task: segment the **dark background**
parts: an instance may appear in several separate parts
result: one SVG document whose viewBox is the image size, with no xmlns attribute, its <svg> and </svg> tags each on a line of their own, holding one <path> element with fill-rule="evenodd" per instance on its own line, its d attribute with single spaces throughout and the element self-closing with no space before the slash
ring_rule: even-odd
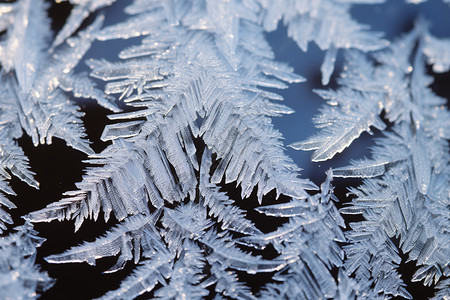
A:
<svg viewBox="0 0 450 300">
<path fill-rule="evenodd" d="M 34 225 L 40 235 L 48 240 L 39 248 L 37 261 L 46 272 L 58 282 L 40 298 L 43 299 L 89 299 L 103 295 L 106 291 L 118 288 L 120 281 L 128 275 L 134 267 L 132 263 L 128 263 L 124 270 L 111 274 L 101 274 L 114 264 L 115 258 L 106 258 L 98 261 L 96 268 L 85 263 L 60 265 L 47 263 L 43 258 L 51 254 L 60 253 L 84 241 L 92 241 L 116 222 L 112 219 L 106 225 L 100 216 L 98 222 L 86 221 L 78 232 L 74 233 L 73 222 L 54 222 Z M 40 190 L 34 190 L 17 179 L 13 179 L 11 185 L 18 195 L 12 199 L 18 208 L 11 211 L 16 225 L 23 223 L 20 217 L 27 213 L 44 207 L 48 204 L 59 200 L 63 192 L 75 189 L 74 183 L 81 181 L 83 169 L 87 166 L 80 161 L 87 159 L 85 155 L 66 146 L 62 140 L 54 139 L 52 145 L 33 146 L 29 137 L 25 136 L 18 141 L 29 158 L 33 172 L 37 173 L 36 178 L 41 184 Z M 274 119 L 275 126 L 284 134 L 286 145 L 307 138 L 315 131 L 311 119 L 323 102 L 321 98 L 312 92 L 313 89 L 328 88 L 321 85 L 319 68 L 324 54 L 315 44 L 310 43 L 308 53 L 302 52 L 293 41 L 287 38 L 286 29 L 280 25 L 277 31 L 267 34 L 268 39 L 274 50 L 277 60 L 286 62 L 295 68 L 295 72 L 307 78 L 307 82 L 293 85 L 281 92 L 285 99 L 285 104 L 296 110 L 295 114 Z M 399 0 L 394 0 L 382 5 L 361 5 L 353 7 L 352 14 L 359 22 L 369 24 L 374 31 L 384 32 L 387 39 L 391 40 L 412 28 L 413 21 L 420 15 L 432 23 L 431 32 L 438 37 L 450 37 L 450 6 L 439 1 L 431 0 L 424 4 L 416 5 L 407 4 Z M 287 152 L 303 170 L 303 177 L 309 178 L 319 185 L 325 178 L 325 171 L 331 167 L 339 167 L 347 164 L 349 160 L 369 155 L 368 147 L 372 144 L 373 136 L 364 133 L 351 147 L 329 162 L 311 163 L 309 159 L 311 153 L 287 149 Z M 79 101 L 80 107 L 86 114 L 84 120 L 89 140 L 93 142 L 92 148 L 98 152 L 108 145 L 100 141 L 101 132 L 108 121 L 106 117 L 108 111 L 89 101 Z M 399 272 L 403 274 L 409 292 L 417 299 L 425 299 L 433 295 L 433 289 L 425 287 L 420 283 L 411 283 L 410 279 L 416 268 L 414 262 L 404 263 L 407 257 L 403 254 Z M 115 60 L 119 51 L 127 41 L 113 41 L 108 43 L 96 42 L 84 58 L 99 57 Z M 61 28 L 70 12 L 71 5 L 64 2 L 59 4 L 52 4 L 49 14 L 53 21 L 52 26 L 55 31 Z M 258 203 L 254 196 L 244 202 L 243 208 L 249 209 L 249 217 L 259 226 L 272 231 L 278 224 L 251 211 Z M 433 74 L 436 82 L 432 87 L 437 94 L 450 99 L 450 74 Z M 359 181 L 335 179 L 336 193 L 341 202 L 338 206 L 349 201 L 346 186 L 359 185 Z M 106 22 L 116 22 L 124 17 L 121 11 L 126 1 L 121 1 L 113 7 L 106 9 Z M 270 275 L 252 276 L 240 274 L 241 279 L 248 281 L 255 292 L 259 286 L 270 279 Z M 337 66 L 329 86 L 335 87 L 335 79 L 342 64 L 342 53 L 339 54 Z M 238 190 L 231 184 L 222 187 L 235 199 L 239 198 Z M 273 201 L 274 195 L 269 193 L 264 200 L 267 204 Z M 80 69 L 87 69 L 82 65 Z"/>
</svg>

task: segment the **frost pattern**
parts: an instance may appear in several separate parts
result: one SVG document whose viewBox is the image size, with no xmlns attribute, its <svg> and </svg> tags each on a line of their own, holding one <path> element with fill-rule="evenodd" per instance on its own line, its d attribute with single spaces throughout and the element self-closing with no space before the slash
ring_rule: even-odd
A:
<svg viewBox="0 0 450 300">
<path fill-rule="evenodd" d="M 324 129 L 317 135 L 293 146 L 303 149 L 317 149 L 313 156 L 314 161 L 329 159 L 349 145 L 363 131 L 370 131 L 369 125 L 384 131 L 384 136 L 378 139 L 372 150 L 372 158 L 352 162 L 351 166 L 334 169 L 336 177 L 356 177 L 365 178 L 361 187 L 349 189 L 355 197 L 350 206 L 340 209 L 343 214 L 362 214 L 364 221 L 350 224 L 352 230 L 345 233 L 350 244 L 344 247 L 347 257 L 344 266 L 349 276 L 353 274 L 360 285 L 359 292 L 362 298 L 373 299 L 378 296 L 385 297 L 389 295 L 413 298 L 404 288 L 404 284 L 396 270 L 400 261 L 399 250 L 409 254 L 408 260 L 416 261 L 418 269 L 411 279 L 429 285 L 436 284 L 450 275 L 450 242 L 448 204 L 450 200 L 449 151 L 450 113 L 445 106 L 446 100 L 434 94 L 429 87 L 432 82 L 425 69 L 425 62 L 434 63 L 439 72 L 448 71 L 445 52 L 439 57 L 429 50 L 432 44 L 445 45 L 448 41 L 432 38 L 423 22 L 418 22 L 413 30 L 391 45 L 389 49 L 374 53 L 371 59 L 358 52 L 348 53 L 346 70 L 338 80 L 342 87 L 336 91 L 319 91 L 328 101 L 328 106 L 322 109 L 315 122 Z M 387 120 L 394 124 L 389 131 L 379 116 L 383 111 Z M 442 289 L 449 289 L 446 283 L 437 285 Z"/>
<path fill-rule="evenodd" d="M 39 293 L 44 292 L 52 286 L 54 282 L 45 272 L 40 272 L 36 264 L 35 266 L 36 247 L 38 247 L 46 240 L 37 236 L 37 232 L 35 232 L 30 224 L 26 224 L 15 228 L 16 233 L 11 233 L 7 236 L 0 239 L 0 298 L 5 299 L 36 299 Z"/>
<path fill-rule="evenodd" d="M 3 38 L 0 44 L 0 61 L 1 65 L 0 76 L 0 126 L 1 132 L 0 153 L 1 169 L 0 178 L 1 182 L 0 191 L 10 195 L 16 194 L 8 187 L 7 181 L 12 177 L 7 171 L 37 189 L 38 184 L 33 178 L 33 173 L 27 168 L 28 160 L 15 141 L 22 136 L 24 130 L 32 139 L 35 146 L 46 143 L 50 144 L 53 137 L 63 139 L 69 146 L 86 153 L 93 153 L 86 139 L 81 119 L 83 113 L 79 112 L 76 104 L 68 100 L 68 96 L 61 91 L 71 91 L 77 96 L 83 96 L 87 93 L 110 109 L 116 108 L 102 95 L 95 94 L 96 89 L 88 78 L 84 79 L 83 88 L 79 88 L 73 69 L 90 47 L 92 40 L 89 35 L 96 29 L 100 27 L 102 22 L 101 18 L 75 36 L 68 39 L 66 44 L 50 51 L 50 21 L 47 16 L 48 5 L 43 1 L 24 0 L 13 4 L 2 4 L 1 8 L 0 21 L 5 31 Z M 0 208 L 0 230 L 5 229 L 4 222 L 10 223 L 9 215 Z M 1 194 L 0 204 L 9 208 L 15 208 L 14 204 Z M 64 87 L 59 85 L 66 81 Z"/>
<path fill-rule="evenodd" d="M 388 44 L 381 39 L 381 33 L 368 32 L 368 26 L 359 23 L 353 20 L 350 14 L 351 3 L 379 3 L 384 1 L 382 0 L 295 0 L 284 0 L 280 1 L 258 0 L 264 9 L 262 13 L 262 23 L 266 31 L 275 31 L 279 22 L 281 19 L 288 30 L 288 34 L 298 45 L 303 51 L 307 51 L 309 42 L 313 41 L 318 45 L 321 50 L 326 50 L 325 58 L 321 67 L 322 81 L 323 85 L 327 85 L 333 72 L 338 49 L 358 49 L 364 51 L 371 51 L 383 48 Z"/>
<path fill-rule="evenodd" d="M 273 299 L 304 298 L 308 299 L 335 298 L 337 289 L 335 280 L 328 271 L 331 267 L 341 267 L 344 253 L 336 242 L 344 242 L 345 238 L 340 228 L 345 226 L 344 221 L 332 202 L 337 200 L 333 194 L 332 175 L 331 169 L 327 174 L 327 179 L 321 186 L 320 193 L 310 196 L 306 199 L 293 199 L 287 203 L 258 207 L 258 211 L 269 216 L 282 217 L 289 217 L 289 221 L 273 232 L 266 234 L 256 234 L 240 239 L 247 245 L 263 248 L 270 244 L 289 262 L 288 266 L 276 274 L 273 278 L 276 282 L 267 286 L 261 294 L 261 299 Z"/>
<path fill-rule="evenodd" d="M 41 0 L 22 0 L 15 3 L 0 4 L 0 26 L 2 33 L 0 44 L 0 176 L 0 233 L 8 229 L 6 224 L 12 224 L 12 219 L 3 207 L 11 209 L 17 207 L 9 198 L 15 194 L 8 183 L 13 175 L 36 189 L 40 184 L 33 178 L 34 174 L 28 167 L 28 159 L 16 141 L 25 133 L 31 137 L 35 146 L 46 143 L 50 144 L 53 137 L 63 139 L 69 146 L 86 153 L 93 153 L 85 136 L 81 119 L 83 115 L 63 91 L 72 91 L 77 97 L 82 93 L 76 86 L 76 80 L 72 80 L 62 89 L 60 83 L 75 75 L 73 70 L 91 45 L 90 33 L 102 25 L 102 18 L 98 18 L 93 24 L 69 39 L 62 45 L 54 49 L 50 49 L 51 32 L 50 27 L 50 20 L 47 16 L 48 4 Z M 49 277 L 44 273 L 39 273 L 34 264 L 35 248 L 44 241 L 36 237 L 28 224 L 19 229 L 20 233 L 10 235 L 2 239 L 2 260 L 1 298 L 28 299 L 37 297 L 36 292 L 45 290 L 51 286 Z M 92 96 L 95 89 L 91 80 L 87 78 L 83 81 L 92 85 L 83 87 Z M 96 99 L 110 108 L 116 107 L 101 96 Z"/>
<path fill-rule="evenodd" d="M 1 283 L 8 284 L 0 292 L 1 297 L 33 298 L 51 286 L 53 281 L 34 266 L 35 249 L 42 243 L 28 222 L 74 220 L 77 231 L 86 219 L 115 218 L 119 223 L 101 237 L 46 258 L 49 263 L 87 262 L 93 266 L 102 257 L 116 257 L 116 264 L 106 272 L 117 272 L 128 262 L 136 264 L 135 271 L 115 290 L 107 292 L 102 299 L 130 299 L 148 292 L 159 298 L 203 298 L 272 299 L 289 298 L 384 299 L 393 296 L 410 297 L 396 269 L 400 262 L 399 249 L 419 266 L 412 279 L 437 288 L 435 300 L 447 296 L 449 288 L 449 148 L 450 118 L 445 100 L 432 93 L 425 63 L 441 74 L 450 69 L 450 41 L 433 37 L 422 21 L 412 31 L 391 45 L 350 17 L 352 4 L 375 4 L 384 0 L 285 0 L 278 2 L 259 0 L 225 1 L 207 0 L 134 0 L 124 9 L 128 16 L 124 22 L 103 27 L 102 11 L 116 0 L 69 0 L 73 7 L 64 27 L 53 37 L 47 15 L 48 4 L 42 0 L 21 0 L 0 5 L 0 202 L 4 208 L 15 208 L 10 198 L 16 194 L 7 184 L 13 175 L 38 189 L 27 159 L 17 142 L 24 132 L 30 136 L 35 146 L 60 138 L 70 146 L 89 155 L 87 172 L 75 191 L 67 191 L 61 200 L 25 216 L 27 223 L 0 241 L 0 259 L 5 259 Z M 371 127 L 383 131 L 383 137 L 378 139 L 371 158 L 354 161 L 351 166 L 330 170 L 319 190 L 310 180 L 300 178 L 300 168 L 285 154 L 281 134 L 273 128 L 271 117 L 292 113 L 276 90 L 304 80 L 284 64 L 276 62 L 263 32 L 275 30 L 281 19 L 290 35 L 305 52 L 311 40 L 326 52 L 321 68 L 323 85 L 329 82 L 339 50 L 343 49 L 348 62 L 339 80 L 340 89 L 316 91 L 328 102 L 314 121 L 322 130 L 307 141 L 291 144 L 294 149 L 315 150 L 312 161 L 329 160 L 347 147 L 365 131 L 371 133 Z M 290 199 L 286 202 L 260 206 L 255 210 L 263 215 L 288 220 L 273 232 L 262 232 L 248 219 L 245 211 L 219 187 L 223 184 L 236 183 L 244 201 L 255 192 L 260 204 L 271 190 Z M 80 111 L 71 98 L 91 98 L 113 113 L 100 139 L 112 143 L 99 154 L 92 151 L 84 133 Z M 82 60 L 93 42 L 128 38 L 136 44 L 121 50 L 118 61 L 112 62 L 98 58 Z M 349 189 L 356 198 L 339 212 L 334 205 L 332 176 L 365 178 L 362 186 Z M 271 273 L 273 281 L 255 294 L 238 278 L 241 271 L 250 274 Z M 364 221 L 351 224 L 351 229 L 343 234 L 344 221 L 340 214 L 362 214 Z M 13 219 L 0 206 L 0 231 L 7 230 Z M 273 247 L 276 256 L 269 260 L 254 254 Z M 92 69 L 89 75 L 74 70 L 83 61 Z M 96 88 L 96 81 L 104 81 L 104 89 Z M 336 281 L 331 270 L 339 270 Z M 389 129 L 384 119 L 393 124 Z"/>
<path fill-rule="evenodd" d="M 213 21 L 218 6 L 209 3 L 177 1 L 170 10 L 159 2 L 136 1 L 126 9 L 132 16 L 125 23 L 109 26 L 95 34 L 99 40 L 145 36 L 141 44 L 124 49 L 119 56 L 123 61 L 115 63 L 104 61 L 89 60 L 93 77 L 107 81 L 105 93 L 118 95 L 126 104 L 139 109 L 109 116 L 117 122 L 107 126 L 102 135 L 103 140 L 113 142 L 101 154 L 90 155 L 92 164 L 104 166 L 90 168 L 76 191 L 66 193 L 66 198 L 28 216 L 34 222 L 67 219 L 74 219 L 77 229 L 87 217 L 96 219 L 102 210 L 107 221 L 112 213 L 121 223 L 118 227 L 93 243 L 88 243 L 47 258 L 49 262 L 59 263 L 84 261 L 93 264 L 98 257 L 119 255 L 117 264 L 110 272 L 122 268 L 126 261 L 142 262 L 136 273 L 124 281 L 118 291 L 107 293 L 104 298 L 115 298 L 121 295 L 133 297 L 156 288 L 155 294 L 164 297 L 208 294 L 205 288 L 211 285 L 216 293 L 226 296 L 245 298 L 253 297 L 247 288 L 238 282 L 232 270 L 254 273 L 281 271 L 292 259 L 280 251 L 280 258 L 268 261 L 241 251 L 230 234 L 261 234 L 225 194 L 219 191 L 218 183 L 236 182 L 242 189 L 242 198 L 247 198 L 256 188 L 259 201 L 271 190 L 305 202 L 307 207 L 313 205 L 305 200 L 308 195 L 304 189 L 316 189 L 312 182 L 298 178 L 299 168 L 284 154 L 279 132 L 274 130 L 269 117 L 291 112 L 288 108 L 272 101 L 282 99 L 276 94 L 265 91 L 260 87 L 285 88 L 286 84 L 303 80 L 287 67 L 272 60 L 273 56 L 257 23 L 257 14 L 244 3 L 222 2 L 221 15 L 226 11 L 246 12 L 219 23 Z M 327 295 L 335 295 L 335 283 L 327 267 L 320 260 L 325 253 L 305 252 L 316 261 L 309 266 L 326 273 L 312 279 L 327 281 Z M 302 288 L 307 294 L 316 295 L 314 283 L 305 282 Z M 237 24 L 234 39 L 226 34 L 230 24 Z M 323 243 L 333 244 L 333 237 L 319 232 Z M 183 276 L 183 285 L 179 286 L 178 267 L 193 278 Z M 216 218 L 220 225 L 220 232 L 215 231 L 211 218 Z M 328 227 L 318 217 L 315 227 Z M 296 251 L 298 262 L 303 253 L 301 245 Z M 203 151 L 201 162 L 196 156 Z M 212 157 L 217 163 L 212 167 Z"/>
</svg>

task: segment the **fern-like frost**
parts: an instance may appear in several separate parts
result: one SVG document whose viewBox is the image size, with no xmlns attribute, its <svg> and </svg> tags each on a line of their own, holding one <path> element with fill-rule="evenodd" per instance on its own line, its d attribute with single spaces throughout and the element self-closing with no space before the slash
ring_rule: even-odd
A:
<svg viewBox="0 0 450 300">
<path fill-rule="evenodd" d="M 445 229 L 449 218 L 444 218 L 433 209 L 448 203 L 448 187 L 442 188 L 449 183 L 448 163 L 450 158 L 447 144 L 450 115 L 443 99 L 434 94 L 429 87 L 431 80 L 426 73 L 425 62 L 436 64 L 436 71 L 447 71 L 445 50 L 438 59 L 430 50 L 430 41 L 442 46 L 447 42 L 432 37 L 423 22 L 419 21 L 413 30 L 391 45 L 389 49 L 374 53 L 376 65 L 362 54 L 351 53 L 347 68 L 339 80 L 342 87 L 336 92 L 326 92 L 325 97 L 331 100 L 316 119 L 317 124 L 326 126 L 319 135 L 299 144 L 299 148 L 310 150 L 317 149 L 314 158 L 327 149 L 324 139 L 339 140 L 343 131 L 328 131 L 328 124 L 336 119 L 343 123 L 342 115 L 354 121 L 358 117 L 348 110 L 346 104 L 353 108 L 357 105 L 347 100 L 350 95 L 359 101 L 373 106 L 374 110 L 364 109 L 356 115 L 363 116 L 369 111 L 379 121 L 379 125 L 371 119 L 367 124 L 384 131 L 386 127 L 378 116 L 384 110 L 386 118 L 394 124 L 389 131 L 384 132 L 384 136 L 376 140 L 376 144 L 372 149 L 372 158 L 355 161 L 350 166 L 334 169 L 335 176 L 365 178 L 361 187 L 349 189 L 355 197 L 350 206 L 340 209 L 343 214 L 362 214 L 365 220 L 350 225 L 352 230 L 345 233 L 350 244 L 344 247 L 348 259 L 344 265 L 348 275 L 353 275 L 359 287 L 355 287 L 363 298 L 397 296 L 412 298 L 396 270 L 401 261 L 398 248 L 409 255 L 408 260 L 416 261 L 418 268 L 412 280 L 423 281 L 425 285 L 434 285 L 448 276 L 449 260 L 445 257 L 449 250 L 449 232 Z M 354 138 L 344 138 L 346 147 Z M 330 158 L 338 151 L 332 151 L 326 159 Z M 392 240 L 399 238 L 399 245 L 394 244 Z"/>
</svg>

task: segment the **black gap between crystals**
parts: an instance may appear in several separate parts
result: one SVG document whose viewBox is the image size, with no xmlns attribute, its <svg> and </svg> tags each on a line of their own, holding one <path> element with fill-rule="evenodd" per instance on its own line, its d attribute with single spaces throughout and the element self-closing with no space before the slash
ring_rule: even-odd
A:
<svg viewBox="0 0 450 300">
<path fill-rule="evenodd" d="M 446 105 L 447 109 L 450 109 L 450 70 L 449 72 L 441 73 L 437 73 L 433 72 L 431 67 L 427 65 L 427 73 L 433 77 L 433 82 L 430 86 L 431 90 L 436 94 L 441 97 L 445 98 L 447 100 Z"/>
<path fill-rule="evenodd" d="M 51 28 L 54 33 L 59 32 L 62 28 L 66 22 L 67 18 L 68 18 L 73 7 L 73 5 L 68 1 L 59 2 L 51 0 L 47 0 L 47 1 L 50 5 L 48 11 L 48 15 L 52 22 L 51 23 Z"/>
</svg>

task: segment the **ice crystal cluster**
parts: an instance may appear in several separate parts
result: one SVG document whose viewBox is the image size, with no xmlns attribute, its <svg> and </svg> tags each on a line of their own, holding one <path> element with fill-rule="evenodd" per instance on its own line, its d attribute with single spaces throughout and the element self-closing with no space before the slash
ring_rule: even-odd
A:
<svg viewBox="0 0 450 300">
<path fill-rule="evenodd" d="M 377 4 L 384 0 L 132 0 L 70 0 L 71 12 L 62 28 L 54 33 L 48 13 L 50 5 L 61 5 L 59 1 L 19 0 L 0 4 L 0 227 L 3 232 L 0 244 L 0 297 L 7 299 L 34 299 L 55 283 L 44 271 L 47 264 L 82 263 L 93 265 L 102 258 L 113 257 L 116 263 L 105 272 L 116 272 L 131 264 L 134 270 L 117 287 L 113 287 L 100 299 L 131 299 L 141 295 L 167 299 L 228 298 L 237 299 L 386 299 L 394 297 L 413 298 L 398 268 L 402 261 L 400 252 L 417 265 L 412 280 L 434 287 L 434 299 L 450 299 L 450 117 L 447 100 L 431 91 L 432 74 L 450 71 L 450 38 L 433 37 L 425 20 L 419 18 L 409 32 L 390 41 L 352 18 L 351 9 L 355 4 Z M 311 138 L 288 145 L 297 150 L 313 151 L 312 162 L 328 161 L 351 145 L 363 132 L 380 131 L 369 157 L 352 161 L 349 166 L 330 169 L 320 187 L 301 176 L 299 167 L 286 153 L 282 134 L 275 129 L 271 119 L 294 111 L 279 102 L 284 99 L 278 91 L 305 80 L 288 65 L 277 60 L 266 38 L 280 23 L 287 28 L 287 34 L 306 52 L 311 41 L 325 52 L 320 69 L 324 88 L 315 92 L 327 101 L 313 120 L 319 129 Z M 88 156 L 88 166 L 76 189 L 64 192 L 60 200 L 24 215 L 25 225 L 15 224 L 8 212 L 21 204 L 10 184 L 13 176 L 38 190 L 39 186 L 28 159 L 17 140 L 24 135 L 30 137 L 34 145 L 51 144 L 55 137 Z M 73 222 L 76 232 L 86 219 L 114 220 L 114 224 L 103 236 L 46 257 L 41 268 L 34 263 L 44 238 L 39 238 L 32 224 L 43 222 Z M 76 99 L 91 99 L 111 112 L 100 140 L 109 143 L 103 151 L 92 151 Z M 121 39 L 130 41 L 113 61 L 86 55 L 92 44 Z M 264 230 L 241 205 L 254 195 L 259 200 L 255 212 L 281 224 L 275 230 Z M 361 186 L 349 186 L 349 199 L 338 199 L 334 193 L 333 177 L 362 178 Z M 108 20 L 108 7 L 123 7 L 127 16 L 124 21 Z M 248 286 L 245 278 L 264 273 L 268 279 L 257 288 Z M 338 55 L 346 57 L 337 80 L 332 77 Z M 226 184 L 233 184 L 241 197 L 224 192 Z M 345 227 L 349 215 L 356 215 L 360 220 Z M 268 193 L 280 200 L 267 203 Z M 340 202 L 348 203 L 339 210 L 335 205 Z M 86 64 L 91 72 L 79 71 Z M 333 90 L 326 85 L 336 80 Z"/>
</svg>

